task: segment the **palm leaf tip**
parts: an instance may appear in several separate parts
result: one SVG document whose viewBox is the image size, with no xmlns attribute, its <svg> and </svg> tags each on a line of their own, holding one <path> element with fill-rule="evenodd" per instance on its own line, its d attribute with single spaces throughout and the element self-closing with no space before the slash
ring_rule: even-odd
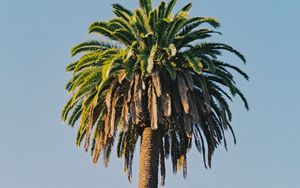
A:
<svg viewBox="0 0 300 188">
<path fill-rule="evenodd" d="M 71 49 L 71 52 L 72 56 L 75 56 L 80 53 L 87 54 L 87 56 L 83 56 L 82 59 L 86 58 L 96 52 L 100 52 L 111 49 L 118 49 L 119 47 L 115 44 L 109 41 L 101 40 L 91 40 L 79 44 L 75 46 Z M 72 68 L 72 64 L 70 64 L 70 68 Z M 76 63 L 77 62 L 72 63 L 75 65 Z"/>
<path fill-rule="evenodd" d="M 219 28 L 221 25 L 221 24 L 217 19 L 210 17 L 205 17 L 202 21 L 203 23 L 207 23 L 213 27 L 215 28 Z"/>
<path fill-rule="evenodd" d="M 110 5 L 112 6 L 114 10 L 119 10 L 117 11 L 125 12 L 127 15 L 132 16 L 132 12 L 128 9 L 117 3 Z"/>
<path fill-rule="evenodd" d="M 167 7 L 165 14 L 165 18 L 166 16 L 167 18 L 172 11 L 177 1 L 178 0 L 171 0 Z"/>
<path fill-rule="evenodd" d="M 237 93 L 240 97 L 244 103 L 245 108 L 248 110 L 249 110 L 249 105 L 247 100 L 243 93 L 238 89 L 236 88 Z"/>
<path fill-rule="evenodd" d="M 184 6 L 181 10 L 182 11 L 189 11 L 192 7 L 192 3 L 188 3 L 188 4 Z"/>
<path fill-rule="evenodd" d="M 152 9 L 152 4 L 151 0 L 139 0 L 139 4 L 142 9 L 148 14 L 149 14 Z"/>
</svg>

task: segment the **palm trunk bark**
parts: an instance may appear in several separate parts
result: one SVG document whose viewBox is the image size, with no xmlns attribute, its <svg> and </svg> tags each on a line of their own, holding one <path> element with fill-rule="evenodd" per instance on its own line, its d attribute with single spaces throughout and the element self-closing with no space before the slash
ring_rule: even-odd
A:
<svg viewBox="0 0 300 188">
<path fill-rule="evenodd" d="M 153 130 L 149 127 L 145 127 L 143 131 L 141 139 L 140 157 L 139 178 L 138 188 L 157 188 L 158 186 L 158 176 L 159 154 L 159 135 L 157 130 Z"/>
</svg>

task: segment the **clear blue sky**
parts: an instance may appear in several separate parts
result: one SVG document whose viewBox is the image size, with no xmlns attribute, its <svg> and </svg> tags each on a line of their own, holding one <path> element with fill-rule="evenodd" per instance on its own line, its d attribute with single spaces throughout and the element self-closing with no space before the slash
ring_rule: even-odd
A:
<svg viewBox="0 0 300 188">
<path fill-rule="evenodd" d="M 135 160 L 133 184 L 129 184 L 123 170 L 123 161 L 113 155 L 109 168 L 105 169 L 101 163 L 93 165 L 89 155 L 75 147 L 76 129 L 71 129 L 63 124 L 60 119 L 60 111 L 68 96 L 63 87 L 70 76 L 65 73 L 65 66 L 72 61 L 69 50 L 74 44 L 88 39 L 87 28 L 92 21 L 109 19 L 112 15 L 110 5 L 117 0 L 87 0 L 83 1 L 59 0 L 1 0 L 0 13 L 0 147 L 0 188 L 66 188 L 137 187 L 137 177 L 138 159 Z M 300 0 L 253 0 L 249 1 L 233 0 L 193 0 L 192 15 L 211 16 L 218 18 L 222 24 L 223 37 L 214 39 L 231 44 L 245 54 L 249 63 L 245 67 L 236 58 L 228 57 L 229 62 L 238 63 L 251 75 L 251 82 L 238 80 L 241 88 L 248 97 L 251 107 L 249 112 L 244 111 L 240 99 L 233 103 L 232 108 L 234 115 L 233 126 L 239 140 L 235 147 L 231 141 L 228 153 L 222 149 L 215 153 L 212 170 L 204 170 L 200 154 L 193 151 L 188 155 L 189 174 L 185 181 L 180 175 L 173 176 L 169 160 L 168 165 L 166 187 L 174 188 L 189 187 L 222 188 L 300 188 L 300 96 L 300 54 L 299 50 L 300 38 Z M 132 8 L 137 6 L 136 0 L 121 0 L 117 1 Z M 179 0 L 178 8 L 189 1 Z"/>
</svg>

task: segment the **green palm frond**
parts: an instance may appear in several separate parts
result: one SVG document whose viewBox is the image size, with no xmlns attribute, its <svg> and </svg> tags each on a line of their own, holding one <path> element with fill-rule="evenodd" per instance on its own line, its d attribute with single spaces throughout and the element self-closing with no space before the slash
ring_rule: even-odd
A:
<svg viewBox="0 0 300 188">
<path fill-rule="evenodd" d="M 89 34 L 94 33 L 99 34 L 105 37 L 107 37 L 112 40 L 117 40 L 113 37 L 112 32 L 114 32 L 110 30 L 109 25 L 105 22 L 95 22 L 91 24 L 89 28 Z"/>
<path fill-rule="evenodd" d="M 237 93 L 240 97 L 244 103 L 246 109 L 249 110 L 249 105 L 247 100 L 243 93 L 237 88 L 235 88 L 235 89 Z"/>
<path fill-rule="evenodd" d="M 152 5 L 151 0 L 139 0 L 139 4 L 141 8 L 145 11 L 146 14 L 150 14 L 149 13 L 152 9 Z"/>
<path fill-rule="evenodd" d="M 166 2 L 164 1 L 162 1 L 159 6 L 158 9 L 158 18 L 159 20 L 157 21 L 161 21 L 165 18 L 166 6 Z"/>
<path fill-rule="evenodd" d="M 72 56 L 74 56 L 80 53 L 85 52 L 101 51 L 112 48 L 117 48 L 117 46 L 109 42 L 105 41 L 102 41 L 92 40 L 90 41 L 84 42 L 72 48 L 71 51 Z"/>
<path fill-rule="evenodd" d="M 206 23 L 214 27 L 214 28 L 218 28 L 220 25 L 220 24 L 216 19 L 209 17 L 193 17 L 195 18 L 191 18 L 184 23 L 182 29 L 180 33 L 178 33 L 178 36 L 183 36 L 189 33 L 193 30 L 198 28 L 201 24 Z"/>
<path fill-rule="evenodd" d="M 211 34 L 217 34 L 221 35 L 221 33 L 213 30 L 204 29 L 201 29 L 194 31 L 187 34 L 183 36 L 176 37 L 175 39 L 175 43 L 178 49 L 180 49 L 185 46 L 195 41 L 200 40 L 202 40 L 211 37 Z"/>
<path fill-rule="evenodd" d="M 170 0 L 170 1 L 166 9 L 165 16 L 166 17 L 168 17 L 171 13 L 177 1 L 178 0 Z"/>
<path fill-rule="evenodd" d="M 189 11 L 192 7 L 192 3 L 188 3 L 188 4 L 184 6 L 181 10 L 182 11 Z"/>
<path fill-rule="evenodd" d="M 231 65 L 227 63 L 221 62 L 216 60 L 212 61 L 215 62 L 213 63 L 219 66 L 227 67 L 234 70 L 241 75 L 247 80 L 249 80 L 249 76 L 243 71 L 239 68 L 235 66 Z"/>
<path fill-rule="evenodd" d="M 133 15 L 132 11 L 129 10 L 121 5 L 117 3 L 116 4 L 112 4 L 112 6 L 114 10 L 118 10 L 119 12 L 123 12 L 127 14 L 129 18 L 130 17 Z"/>
<path fill-rule="evenodd" d="M 238 57 L 245 63 L 246 63 L 246 60 L 244 56 L 239 52 L 230 46 L 226 44 L 220 43 L 205 43 L 206 47 L 213 50 L 224 50 L 230 52 L 234 54 Z"/>
</svg>

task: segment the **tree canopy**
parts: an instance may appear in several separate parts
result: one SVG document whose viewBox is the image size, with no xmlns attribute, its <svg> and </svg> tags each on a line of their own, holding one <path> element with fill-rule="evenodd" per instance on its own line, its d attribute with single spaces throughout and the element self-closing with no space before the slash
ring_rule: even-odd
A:
<svg viewBox="0 0 300 188">
<path fill-rule="evenodd" d="M 209 17 L 193 17 L 188 14 L 193 4 L 188 4 L 174 14 L 172 10 L 177 0 L 172 0 L 168 3 L 162 1 L 158 7 L 154 9 L 150 0 L 139 0 L 140 7 L 132 11 L 119 4 L 112 4 L 113 12 L 116 17 L 106 21 L 99 21 L 92 23 L 89 27 L 89 33 L 99 35 L 101 39 L 87 41 L 73 47 L 71 51 L 72 56 L 79 56 L 78 60 L 68 65 L 67 70 L 73 74 L 66 87 L 71 96 L 62 113 L 62 119 L 72 127 L 79 121 L 78 135 L 76 141 L 79 148 L 83 142 L 86 152 L 90 149 L 93 160 L 96 164 L 102 152 L 105 167 L 108 165 L 113 145 L 117 139 L 117 155 L 125 160 L 124 169 L 131 181 L 132 173 L 132 161 L 139 136 L 145 127 L 149 126 L 154 130 L 160 130 L 160 161 L 161 183 L 164 184 L 165 172 L 165 159 L 170 156 L 173 166 L 173 172 L 175 173 L 182 169 L 184 178 L 187 174 L 187 153 L 193 144 L 202 155 L 205 167 L 211 166 L 211 160 L 214 150 L 222 143 L 227 147 L 225 131 L 229 130 L 235 139 L 233 130 L 231 126 L 232 115 L 228 103 L 235 95 L 240 96 L 246 108 L 249 108 L 246 99 L 235 83 L 232 70 L 248 80 L 248 75 L 236 66 L 223 61 L 221 57 L 223 51 L 231 52 L 245 62 L 244 56 L 229 45 L 217 42 L 210 42 L 206 40 L 215 34 L 220 35 L 221 33 L 215 30 L 221 25 L 216 19 Z"/>
</svg>

